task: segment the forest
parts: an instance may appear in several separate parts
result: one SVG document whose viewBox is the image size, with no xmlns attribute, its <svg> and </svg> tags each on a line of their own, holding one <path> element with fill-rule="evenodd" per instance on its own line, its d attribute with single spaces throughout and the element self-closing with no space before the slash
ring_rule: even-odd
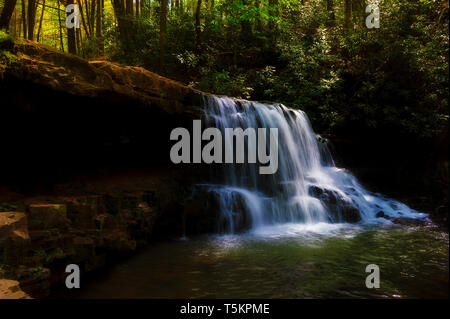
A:
<svg viewBox="0 0 450 319">
<path fill-rule="evenodd" d="M 325 133 L 341 133 L 350 127 L 364 132 L 382 130 L 421 140 L 436 137 L 448 121 L 448 0 L 382 0 L 374 2 L 379 6 L 381 28 L 368 29 L 365 24 L 367 0 L 147 0 L 65 0 L 1 0 L 0 27 L 13 37 L 33 40 L 88 59 L 107 59 L 129 65 L 137 65 L 207 92 L 255 100 L 277 101 L 306 112 L 318 131 Z M 75 2 L 79 6 L 80 16 L 79 28 L 66 28 L 66 19 L 73 11 L 64 9 Z"/>
</svg>

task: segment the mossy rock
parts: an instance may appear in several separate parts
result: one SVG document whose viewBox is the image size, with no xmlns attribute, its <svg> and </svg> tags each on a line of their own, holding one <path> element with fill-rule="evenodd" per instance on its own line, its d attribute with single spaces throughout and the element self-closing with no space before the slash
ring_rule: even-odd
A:
<svg viewBox="0 0 450 319">
<path fill-rule="evenodd" d="M 2 30 L 0 30 L 0 52 L 1 50 L 12 51 L 14 48 L 14 41 L 12 37 Z"/>
</svg>

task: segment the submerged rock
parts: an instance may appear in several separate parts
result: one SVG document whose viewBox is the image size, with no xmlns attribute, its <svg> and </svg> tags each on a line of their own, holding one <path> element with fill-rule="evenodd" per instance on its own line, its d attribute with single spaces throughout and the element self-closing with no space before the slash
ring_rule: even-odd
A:
<svg viewBox="0 0 450 319">
<path fill-rule="evenodd" d="M 422 219 L 410 218 L 398 217 L 400 218 L 396 218 L 392 219 L 392 222 L 395 224 L 414 227 L 420 226 L 423 226 L 429 224 L 429 220 L 427 219 Z"/>
<path fill-rule="evenodd" d="M 383 211 L 379 211 L 376 215 L 377 218 L 386 218 L 387 217 Z"/>
<path fill-rule="evenodd" d="M 46 229 L 57 228 L 63 230 L 67 230 L 69 226 L 70 221 L 67 217 L 67 209 L 66 205 L 62 204 L 54 204 L 40 203 L 38 204 L 31 204 L 28 209 L 29 228 L 32 230 L 37 229 Z"/>
</svg>

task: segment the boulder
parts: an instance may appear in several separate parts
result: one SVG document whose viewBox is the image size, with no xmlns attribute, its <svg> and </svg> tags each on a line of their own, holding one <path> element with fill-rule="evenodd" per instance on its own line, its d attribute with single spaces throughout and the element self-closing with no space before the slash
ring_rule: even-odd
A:
<svg viewBox="0 0 450 319">
<path fill-rule="evenodd" d="M 376 215 L 377 218 L 384 218 L 385 216 L 384 212 L 383 211 L 379 211 Z"/>
<path fill-rule="evenodd" d="M 48 296 L 50 292 L 50 277 L 51 273 L 49 269 L 41 266 L 33 267 L 19 266 L 16 271 L 15 279 L 19 281 L 22 288 L 25 292 L 34 298 L 40 298 Z"/>
<path fill-rule="evenodd" d="M 346 222 L 355 223 L 361 220 L 360 212 L 355 206 L 348 202 L 341 199 L 335 191 L 320 187 L 315 185 L 311 185 L 308 190 L 310 195 L 318 199 L 326 206 L 330 213 L 330 219 L 335 222 Z"/>
<path fill-rule="evenodd" d="M 29 248 L 30 240 L 27 224 L 27 217 L 25 213 L 21 212 L 0 212 L 0 264 L 4 264 L 12 266 L 23 263 L 25 257 Z"/>
<path fill-rule="evenodd" d="M 67 210 L 66 205 L 62 204 L 55 204 L 40 203 L 29 205 L 28 209 L 29 229 L 32 230 L 37 230 L 50 229 L 55 228 L 63 230 L 67 230 L 70 224 L 70 221 L 67 217 Z"/>
<path fill-rule="evenodd" d="M 0 80 L 10 77 L 35 83 L 47 88 L 58 91 L 69 92 L 74 95 L 113 101 L 121 100 L 126 101 L 132 100 L 137 101 L 144 107 L 157 107 L 170 114 L 193 113 L 199 114 L 199 109 L 195 108 L 200 104 L 203 93 L 173 80 L 165 78 L 140 67 L 126 66 L 107 61 L 88 61 L 78 56 L 62 52 L 49 46 L 26 40 L 20 38 L 12 48 L 11 42 L 7 49 L 14 55 L 15 63 L 7 64 L 0 73 Z"/>
<path fill-rule="evenodd" d="M 341 217 L 343 221 L 353 223 L 359 222 L 361 219 L 360 213 L 358 209 L 355 207 L 349 204 L 346 204 L 340 208 L 341 212 Z"/>
<path fill-rule="evenodd" d="M 0 299 L 31 299 L 31 298 L 28 294 L 21 290 L 19 283 L 19 282 L 14 280 L 0 279 Z"/>
<path fill-rule="evenodd" d="M 429 220 L 425 219 L 420 219 L 408 218 L 400 217 L 392 220 L 393 223 L 396 224 L 400 225 L 413 227 L 422 226 L 429 224 Z"/>
<path fill-rule="evenodd" d="M 376 217 L 377 218 L 392 219 L 382 211 L 378 211 L 380 212 L 377 212 Z"/>
</svg>

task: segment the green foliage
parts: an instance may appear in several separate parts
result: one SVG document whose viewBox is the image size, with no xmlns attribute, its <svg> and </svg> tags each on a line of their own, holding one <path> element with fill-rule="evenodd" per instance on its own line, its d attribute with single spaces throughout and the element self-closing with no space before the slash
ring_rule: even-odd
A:
<svg viewBox="0 0 450 319">
<path fill-rule="evenodd" d="M 11 50 L 14 46 L 14 41 L 12 37 L 4 31 L 0 29 L 0 65 L 3 64 L 9 64 L 13 62 L 14 62 L 14 55 L 10 52 Z"/>
<path fill-rule="evenodd" d="M 379 130 L 417 139 L 428 139 L 437 135 L 448 120 L 448 29 L 444 23 L 436 23 L 442 8 L 440 1 L 381 0 L 379 4 L 382 16 L 380 29 L 366 29 L 364 8 L 353 12 L 353 29 L 347 32 L 343 27 L 343 5 L 335 1 L 335 22 L 330 24 L 325 1 L 290 1 L 284 0 L 258 3 L 240 0 L 217 1 L 213 9 L 201 8 L 201 51 L 196 51 L 195 12 L 173 10 L 169 12 L 167 26 L 167 50 L 165 75 L 180 80 L 204 91 L 250 99 L 276 101 L 306 111 L 317 130 L 324 133 L 367 134 Z M 143 45 L 114 56 L 121 62 L 141 65 L 159 73 L 159 8 L 147 11 L 134 21 L 137 30 L 135 41 Z"/>
<path fill-rule="evenodd" d="M 0 48 L 6 46 L 4 45 L 9 45 L 14 44 L 14 41 L 12 37 L 3 30 L 0 30 Z"/>
<path fill-rule="evenodd" d="M 85 58 L 92 58 L 97 56 L 98 54 L 98 39 L 94 36 L 92 36 L 84 41 L 81 45 L 80 50 L 81 55 Z"/>
<path fill-rule="evenodd" d="M 99 55 L 98 44 L 104 42 L 104 53 L 108 58 L 125 64 L 138 65 L 208 92 L 258 100 L 267 100 L 281 102 L 291 107 L 302 109 L 308 114 L 316 130 L 325 133 L 350 134 L 373 134 L 377 131 L 396 134 L 406 138 L 425 141 L 434 138 L 448 122 L 448 1 L 440 0 L 380 0 L 381 25 L 379 29 L 368 29 L 365 25 L 365 1 L 352 0 L 351 28 L 344 29 L 344 1 L 334 1 L 332 19 L 325 0 L 227 0 L 203 1 L 200 10 L 200 26 L 196 27 L 197 0 L 182 0 L 183 8 L 171 7 L 167 14 L 165 64 L 161 67 L 160 22 L 160 2 L 143 0 L 139 15 L 124 16 L 129 35 L 125 37 L 119 31 L 119 19 L 110 3 L 106 2 L 102 17 L 102 41 L 96 40 L 94 29 L 88 36 L 83 22 L 77 53 L 89 59 Z M 41 42 L 57 47 L 61 42 L 55 35 L 59 33 L 59 14 L 56 6 L 47 8 L 41 35 Z M 13 43 L 10 36 L 0 30 L 0 63 L 10 63 L 15 58 L 3 46 Z M 63 44 L 67 50 L 67 33 L 63 30 Z M 16 6 L 16 14 L 22 12 Z"/>
<path fill-rule="evenodd" d="M 17 210 L 17 205 L 12 204 L 8 203 L 0 203 L 0 212 L 10 211 L 14 211 Z"/>
</svg>

